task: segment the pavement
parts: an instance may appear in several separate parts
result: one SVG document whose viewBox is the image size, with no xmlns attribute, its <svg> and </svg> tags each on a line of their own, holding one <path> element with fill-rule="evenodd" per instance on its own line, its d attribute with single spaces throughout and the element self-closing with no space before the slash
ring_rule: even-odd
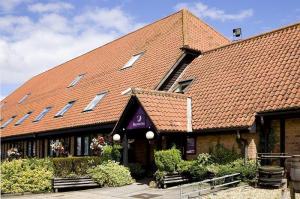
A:
<svg viewBox="0 0 300 199">
<path fill-rule="evenodd" d="M 2 198 L 6 198 L 11 199 L 15 198 L 18 199 L 48 199 L 52 198 L 57 199 L 121 199 L 119 198 L 126 199 L 170 199 L 168 198 L 175 199 L 180 198 L 180 187 L 173 187 L 165 189 L 150 188 L 147 184 L 139 183 L 133 183 L 133 184 L 121 187 L 109 187 L 88 189 L 82 190 L 72 191 L 53 193 L 34 194 L 16 195 L 2 195 Z"/>
</svg>

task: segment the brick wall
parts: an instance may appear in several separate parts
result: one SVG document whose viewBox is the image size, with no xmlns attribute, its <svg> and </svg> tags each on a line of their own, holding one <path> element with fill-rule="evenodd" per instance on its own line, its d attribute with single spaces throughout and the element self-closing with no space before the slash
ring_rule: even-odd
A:
<svg viewBox="0 0 300 199">
<path fill-rule="evenodd" d="M 219 135 L 212 135 L 198 136 L 196 139 L 196 154 L 194 155 L 187 155 L 187 159 L 195 159 L 199 153 L 208 153 L 210 148 L 215 146 L 215 145 L 219 143 L 223 145 L 228 149 L 230 150 L 233 148 L 239 153 L 243 152 L 241 147 L 242 147 L 237 141 L 237 137 L 236 133 L 229 134 L 227 133 L 221 133 L 221 132 L 217 134 Z M 246 139 L 248 143 L 248 157 L 254 159 L 256 158 L 257 149 L 258 141 L 258 134 L 256 133 L 243 133 L 242 135 L 241 133 L 241 138 Z"/>
<path fill-rule="evenodd" d="M 293 154 L 300 154 L 300 118 L 296 118 L 294 119 L 287 119 L 285 122 L 285 131 L 286 135 L 285 142 L 285 149 L 286 153 Z"/>
</svg>

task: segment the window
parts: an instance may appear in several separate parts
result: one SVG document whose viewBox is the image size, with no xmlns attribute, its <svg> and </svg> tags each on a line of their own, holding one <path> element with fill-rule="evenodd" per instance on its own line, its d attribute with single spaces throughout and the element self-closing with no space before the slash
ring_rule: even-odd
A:
<svg viewBox="0 0 300 199">
<path fill-rule="evenodd" d="M 26 114 L 20 119 L 15 123 L 15 126 L 20 125 L 23 121 L 29 117 L 32 112 L 29 112 Z"/>
<path fill-rule="evenodd" d="M 76 140 L 76 155 L 78 156 L 82 155 L 81 154 L 82 149 L 81 151 L 82 147 L 81 143 L 82 145 L 81 141 L 81 137 L 77 137 Z"/>
<path fill-rule="evenodd" d="M 145 53 L 143 52 L 138 54 L 137 54 L 131 57 L 131 59 L 124 65 L 122 69 L 125 69 L 129 67 L 133 66 L 133 64 Z"/>
<path fill-rule="evenodd" d="M 196 138 L 194 137 L 188 137 L 186 143 L 186 154 L 196 154 Z"/>
<path fill-rule="evenodd" d="M 39 121 L 50 111 L 51 107 L 46 107 L 35 119 L 33 122 L 38 122 Z"/>
<path fill-rule="evenodd" d="M 7 120 L 4 124 L 2 124 L 0 128 L 3 129 L 4 128 L 13 121 L 16 116 L 13 116 Z"/>
<path fill-rule="evenodd" d="M 87 136 L 85 137 L 84 138 L 84 155 L 87 156 L 89 155 L 89 137 Z"/>
<path fill-rule="evenodd" d="M 68 111 L 72 106 L 75 102 L 76 101 L 69 101 L 71 102 L 67 102 L 69 103 L 59 111 L 55 116 L 56 117 L 60 117 L 64 115 L 64 113 Z"/>
<path fill-rule="evenodd" d="M 27 156 L 30 157 L 35 157 L 36 155 L 36 145 L 35 141 L 28 141 L 27 144 Z"/>
<path fill-rule="evenodd" d="M 75 86 L 81 79 L 84 75 L 85 74 L 81 74 L 79 75 L 69 84 L 68 88 L 71 87 Z"/>
<path fill-rule="evenodd" d="M 192 80 L 186 80 L 184 81 L 178 82 L 178 84 L 174 91 L 174 92 L 179 93 L 184 93 L 186 92 L 189 85 L 191 84 Z"/>
<path fill-rule="evenodd" d="M 99 93 L 101 94 L 97 94 L 91 102 L 85 107 L 84 111 L 89 111 L 93 110 L 100 101 L 106 94 L 107 93 Z"/>
<path fill-rule="evenodd" d="M 26 94 L 25 96 L 22 96 L 24 97 L 20 99 L 18 103 L 21 104 L 22 103 L 29 97 L 30 93 Z"/>
</svg>

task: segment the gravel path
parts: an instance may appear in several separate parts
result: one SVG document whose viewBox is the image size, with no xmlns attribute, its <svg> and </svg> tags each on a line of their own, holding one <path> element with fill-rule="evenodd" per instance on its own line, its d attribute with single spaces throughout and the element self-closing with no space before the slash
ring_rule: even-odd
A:
<svg viewBox="0 0 300 199">
<path fill-rule="evenodd" d="M 256 188 L 249 186 L 238 186 L 240 187 L 233 188 L 226 190 L 221 191 L 211 194 L 207 195 L 202 198 L 206 199 L 281 199 L 281 189 L 266 189 Z M 300 199 L 300 193 L 296 193 L 296 199 Z M 288 193 L 288 198 L 290 198 L 289 191 Z"/>
</svg>

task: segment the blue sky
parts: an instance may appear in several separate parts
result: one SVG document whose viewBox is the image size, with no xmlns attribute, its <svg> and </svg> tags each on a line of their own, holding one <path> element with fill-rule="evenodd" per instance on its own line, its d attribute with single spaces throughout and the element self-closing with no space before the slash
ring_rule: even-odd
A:
<svg viewBox="0 0 300 199">
<path fill-rule="evenodd" d="M 232 40 L 232 28 L 241 27 L 244 38 L 300 21 L 300 1 L 296 0 L 277 1 L 271 0 L 253 0 L 249 1 L 223 0 L 192 0 L 188 1 L 164 0 L 147 1 L 127 0 L 123 1 L 113 0 L 73 0 L 65 1 L 51 0 L 47 1 L 29 0 L 0 0 L 0 51 L 1 93 L 0 98 L 2 99 L 31 77 L 68 60 L 106 43 L 129 32 L 168 15 L 184 7 L 188 9 L 228 38 Z"/>
</svg>

